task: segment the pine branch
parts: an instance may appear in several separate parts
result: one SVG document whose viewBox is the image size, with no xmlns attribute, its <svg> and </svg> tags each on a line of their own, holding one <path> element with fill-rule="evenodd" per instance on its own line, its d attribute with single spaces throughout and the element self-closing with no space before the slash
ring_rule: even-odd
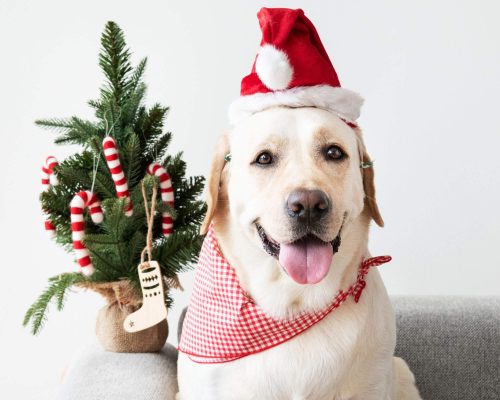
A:
<svg viewBox="0 0 500 400">
<path fill-rule="evenodd" d="M 31 323 L 31 332 L 35 335 L 39 333 L 47 319 L 47 313 L 51 302 L 55 299 L 57 308 L 60 312 L 63 309 L 67 290 L 72 286 L 78 282 L 84 281 L 85 277 L 78 273 L 68 273 L 59 275 L 51 279 L 47 288 L 26 312 L 23 322 L 23 326 L 26 326 Z"/>
<path fill-rule="evenodd" d="M 142 149 L 140 145 L 140 141 L 137 135 L 133 134 L 129 138 L 122 151 L 121 154 L 123 160 L 124 172 L 130 187 L 133 187 L 139 182 L 143 175 L 143 171 L 141 171 L 141 157 Z"/>
<path fill-rule="evenodd" d="M 126 93 L 127 92 L 134 92 L 137 88 L 142 82 L 142 79 L 146 68 L 147 62 L 147 58 L 143 58 L 134 70 L 130 78 L 130 79 L 125 86 Z"/>
<path fill-rule="evenodd" d="M 174 184 L 174 188 L 178 187 L 184 178 L 186 171 L 187 165 L 182 159 L 183 153 L 179 152 L 174 156 L 169 155 L 165 157 L 165 158 L 161 165 L 168 171 Z"/>
<path fill-rule="evenodd" d="M 89 100 L 87 103 L 88 105 L 96 110 L 100 110 L 103 106 L 102 102 L 99 100 Z M 98 118 L 100 118 L 99 116 Z"/>
<path fill-rule="evenodd" d="M 168 107 L 164 107 L 159 104 L 155 104 L 144 114 L 140 125 L 136 125 L 136 130 L 142 143 L 141 144 L 149 147 L 153 144 L 155 139 L 159 136 L 163 134 L 162 129 L 163 129 L 164 119 L 165 119 L 169 109 Z"/>
<path fill-rule="evenodd" d="M 72 120 L 70 119 L 66 119 L 53 118 L 49 119 L 44 119 L 36 120 L 35 123 L 37 125 L 44 128 L 54 130 L 60 130 L 65 131 L 72 128 L 73 124 Z"/>
<path fill-rule="evenodd" d="M 154 259 L 155 257 L 163 267 L 162 271 L 168 278 L 173 276 L 177 273 L 189 269 L 190 265 L 197 261 L 199 250 L 200 252 L 202 241 L 202 237 L 196 234 L 195 236 L 190 232 L 176 232 L 167 239 L 163 239 L 155 248 L 153 252 Z"/>
<path fill-rule="evenodd" d="M 167 153 L 169 145 L 171 141 L 172 135 L 169 131 L 154 140 L 148 140 L 148 146 L 146 149 L 146 155 L 149 160 L 150 158 L 152 162 L 158 162 L 162 163 Z"/>
<path fill-rule="evenodd" d="M 99 63 L 108 81 L 108 87 L 103 90 L 104 97 L 113 97 L 117 104 L 121 104 L 121 98 L 128 75 L 132 70 L 130 63 L 130 53 L 126 46 L 125 40 L 123 32 L 116 23 L 111 21 L 106 24 L 105 30 L 102 36 L 101 43 L 102 48 L 99 57 Z"/>
<path fill-rule="evenodd" d="M 77 117 L 72 117 L 70 120 L 72 125 L 68 125 L 69 127 L 65 129 L 63 134 L 56 138 L 54 142 L 57 144 L 73 144 L 82 145 L 83 147 L 87 147 L 91 141 L 93 137 L 99 137 L 103 136 L 103 134 L 99 127 L 94 123 L 87 121 L 81 119 Z"/>
</svg>

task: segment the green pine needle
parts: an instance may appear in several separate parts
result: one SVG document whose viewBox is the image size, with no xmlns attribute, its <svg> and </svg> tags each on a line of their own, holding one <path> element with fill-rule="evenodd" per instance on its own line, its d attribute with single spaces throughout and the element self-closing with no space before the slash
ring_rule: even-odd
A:
<svg viewBox="0 0 500 400">
<path fill-rule="evenodd" d="M 47 318 L 47 313 L 51 302 L 55 300 L 57 310 L 62 310 L 65 302 L 67 290 L 75 284 L 85 280 L 85 277 L 78 273 L 65 273 L 49 279 L 49 285 L 45 290 L 26 312 L 23 322 L 23 326 L 31 325 L 31 330 L 32 334 L 37 335 L 43 327 Z"/>
</svg>

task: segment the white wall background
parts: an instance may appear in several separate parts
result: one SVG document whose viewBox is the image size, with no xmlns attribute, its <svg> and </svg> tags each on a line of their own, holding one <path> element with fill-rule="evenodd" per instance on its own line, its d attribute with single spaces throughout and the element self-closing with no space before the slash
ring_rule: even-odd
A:
<svg viewBox="0 0 500 400">
<path fill-rule="evenodd" d="M 386 224 L 386 229 L 373 228 L 371 247 L 374 254 L 392 254 L 395 261 L 381 269 L 390 294 L 417 294 L 476 295 L 499 294 L 500 273 L 498 250 L 500 243 L 500 152 L 500 39 L 500 2 L 492 0 L 393 1 L 389 0 L 283 1 L 106 1 L 88 0 L 84 2 L 0 0 L 0 134 L 3 165 L 0 177 L 0 253 L 4 272 L 0 292 L 0 386 L 9 399 L 51 399 L 64 365 L 82 345 L 92 340 L 96 312 L 103 302 L 94 293 L 72 294 L 63 313 L 52 312 L 45 330 L 36 339 L 20 326 L 24 311 L 44 287 L 48 277 L 72 268 L 72 258 L 45 237 L 38 203 L 39 171 L 43 158 L 51 153 L 62 159 L 77 149 L 54 148 L 51 134 L 34 127 L 35 118 L 77 115 L 92 116 L 84 101 L 97 96 L 101 78 L 97 65 L 98 39 L 106 21 L 112 19 L 121 24 L 137 59 L 148 55 L 149 102 L 157 101 L 172 106 L 167 126 L 174 134 L 173 150 L 184 150 L 191 174 L 206 174 L 215 139 L 226 127 L 226 107 L 238 93 L 240 79 L 250 68 L 261 38 L 255 14 L 261 5 L 303 7 L 318 29 L 344 86 L 360 92 L 367 99 L 361 120 L 369 150 L 376 161 L 379 202 Z M 188 290 L 179 296 L 169 319 L 173 330 L 180 309 L 187 304 L 192 273 L 180 277 Z"/>
</svg>

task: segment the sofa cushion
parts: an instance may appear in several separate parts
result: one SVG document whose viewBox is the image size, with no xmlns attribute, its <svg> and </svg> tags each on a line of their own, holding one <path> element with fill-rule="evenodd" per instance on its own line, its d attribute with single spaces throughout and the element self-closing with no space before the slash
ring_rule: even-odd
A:
<svg viewBox="0 0 500 400">
<path fill-rule="evenodd" d="M 431 400 L 485 400 L 500 399 L 500 298 L 494 297 L 417 297 L 398 296 L 392 298 L 396 313 L 398 334 L 396 354 L 406 360 L 415 375 L 418 387 L 423 398 Z"/>
</svg>

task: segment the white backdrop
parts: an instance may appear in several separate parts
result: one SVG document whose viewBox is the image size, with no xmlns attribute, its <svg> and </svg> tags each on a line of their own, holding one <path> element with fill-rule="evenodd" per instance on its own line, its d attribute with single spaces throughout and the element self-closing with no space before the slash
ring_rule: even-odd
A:
<svg viewBox="0 0 500 400">
<path fill-rule="evenodd" d="M 48 277 L 71 268 L 72 258 L 45 237 L 38 203 L 39 171 L 44 156 L 52 154 L 62 159 L 77 149 L 54 148 L 52 135 L 33 126 L 35 118 L 79 115 L 92 116 L 84 101 L 96 97 L 102 77 L 96 65 L 100 34 L 107 20 L 116 20 L 125 31 L 136 60 L 148 55 L 149 103 L 158 101 L 172 107 L 166 127 L 174 132 L 173 150 L 184 150 L 190 174 L 206 174 L 215 138 L 227 127 L 226 107 L 238 94 L 240 78 L 249 71 L 261 37 L 255 15 L 261 5 L 303 7 L 318 29 L 344 86 L 359 92 L 367 99 L 361 119 L 369 151 L 376 160 L 378 199 L 387 228 L 372 230 L 371 248 L 374 254 L 392 254 L 394 261 L 381 269 L 390 294 L 419 294 L 474 295 L 499 294 L 500 197 L 500 130 L 499 94 L 500 90 L 500 2 L 493 0 L 389 1 L 352 0 L 287 2 L 262 1 L 105 1 L 89 0 L 84 2 L 0 0 L 0 41 L 2 56 L 0 64 L 0 123 L 2 170 L 0 177 L 0 251 L 4 273 L 0 296 L 0 388 L 18 399 L 50 399 L 64 366 L 81 346 L 93 340 L 95 314 L 103 301 L 91 293 L 72 294 L 63 313 L 52 312 L 45 330 L 36 339 L 20 326 L 24 311 L 44 287 Z M 179 294 L 169 318 L 172 331 L 180 309 L 186 305 L 192 278 L 192 272 L 181 277 L 187 293 Z M 173 333 L 168 340 L 176 343 Z"/>
</svg>

